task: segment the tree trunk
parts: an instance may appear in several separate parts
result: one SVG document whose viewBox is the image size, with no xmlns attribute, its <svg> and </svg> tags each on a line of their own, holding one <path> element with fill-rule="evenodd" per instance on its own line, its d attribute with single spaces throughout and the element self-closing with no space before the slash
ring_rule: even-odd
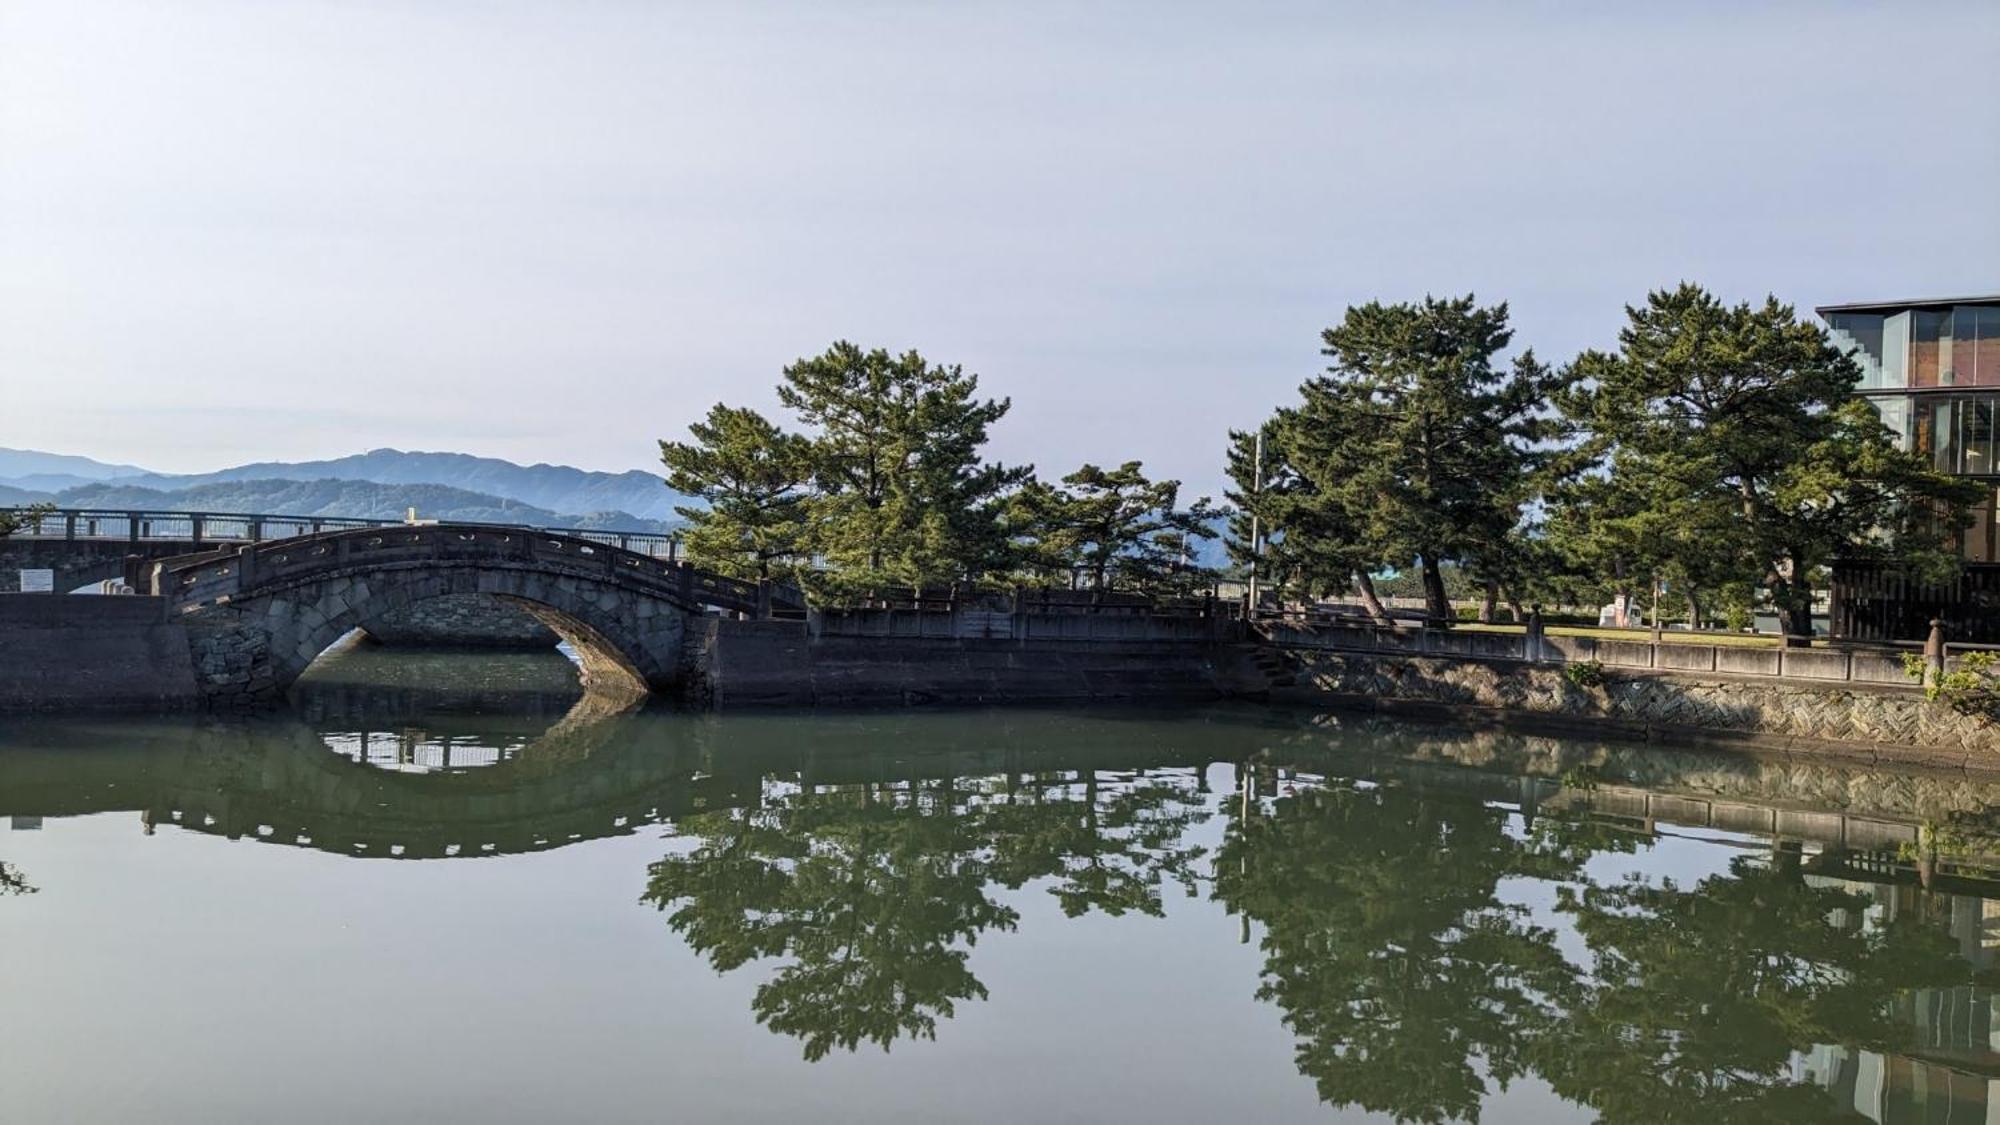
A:
<svg viewBox="0 0 2000 1125">
<path fill-rule="evenodd" d="M 1484 583 L 1482 600 L 1478 619 L 1481 624 L 1493 624 L 1497 617 L 1497 607 L 1499 596 L 1499 585 L 1497 581 L 1489 580 Z"/>
<path fill-rule="evenodd" d="M 1813 634 L 1811 610 L 1812 604 L 1812 590 L 1804 578 L 1806 569 L 1795 553 L 1788 559 L 1790 574 L 1778 575 L 1772 586 L 1773 599 L 1778 611 L 1780 630 L 1788 647 L 1801 647 L 1809 645 Z"/>
<path fill-rule="evenodd" d="M 1509 611 L 1511 623 L 1520 625 L 1526 621 L 1526 615 L 1520 602 L 1518 593 L 1511 585 L 1504 588 L 1504 599 Z"/>
<path fill-rule="evenodd" d="M 1428 553 L 1419 556 L 1421 564 L 1426 604 L 1426 615 L 1435 621 L 1448 623 L 1452 617 L 1452 608 L 1446 594 L 1438 561 Z"/>
<path fill-rule="evenodd" d="M 1629 579 L 1622 556 L 1614 556 L 1613 561 L 1615 617 L 1612 624 L 1620 628 L 1629 627 L 1630 621 L 1629 609 L 1631 602 Z"/>
<path fill-rule="evenodd" d="M 1355 570 L 1352 577 L 1365 609 L 1371 618 L 1377 621 L 1389 621 L 1389 615 L 1381 602 L 1373 585 L 1371 577 L 1365 571 Z"/>
<path fill-rule="evenodd" d="M 1699 630 L 1702 626 L 1702 616 L 1701 605 L 1697 591 L 1690 587 L 1684 594 L 1690 630 Z"/>
</svg>

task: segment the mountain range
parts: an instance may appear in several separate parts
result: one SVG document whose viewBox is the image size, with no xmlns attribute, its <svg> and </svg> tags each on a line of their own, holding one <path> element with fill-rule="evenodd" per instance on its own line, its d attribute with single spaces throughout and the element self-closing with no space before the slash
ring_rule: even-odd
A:
<svg viewBox="0 0 2000 1125">
<path fill-rule="evenodd" d="M 134 466 L 29 450 L 0 449 L 0 505 L 50 502 L 62 506 L 398 518 L 413 506 L 425 518 L 639 531 L 661 531 L 678 522 L 672 508 L 689 500 L 667 489 L 659 476 L 644 472 L 605 473 L 549 464 L 526 465 L 463 454 L 382 449 L 326 461 L 252 463 L 199 474 L 162 474 Z"/>
</svg>

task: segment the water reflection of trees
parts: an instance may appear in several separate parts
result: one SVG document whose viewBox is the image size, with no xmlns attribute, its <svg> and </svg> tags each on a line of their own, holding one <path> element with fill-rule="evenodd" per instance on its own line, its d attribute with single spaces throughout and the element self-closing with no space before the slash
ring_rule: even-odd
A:
<svg viewBox="0 0 2000 1125">
<path fill-rule="evenodd" d="M 1907 1045 L 1907 1029 L 1892 1018 L 1893 1001 L 1910 989 L 1954 987 L 1970 983 L 1974 972 L 1947 933 L 1929 921 L 1902 915 L 1879 927 L 1860 924 L 1869 899 L 1846 888 L 1811 883 L 1782 852 L 1775 863 L 1738 858 L 1727 872 L 1684 886 L 1669 880 L 1651 884 L 1632 876 L 1613 884 L 1560 888 L 1558 909 L 1570 915 L 1589 949 L 1589 963 L 1569 988 L 1563 1016 L 1536 1047 L 1537 1066 L 1559 1093 L 1600 1110 L 1604 1122 L 1799 1122 L 1844 1119 L 1824 1089 L 1794 1080 L 1790 1059 L 1815 1044 L 1832 1043 L 1893 1052 Z"/>
<path fill-rule="evenodd" d="M 1161 914 L 1161 888 L 1170 881 L 1192 888 L 1201 849 L 1185 842 L 1186 830 L 1209 814 L 1192 776 L 1181 774 L 1106 782 L 1089 773 L 1079 782 L 1020 777 L 778 788 L 757 808 L 718 810 L 683 819 L 675 827 L 694 847 L 653 863 L 644 899 L 668 914 L 668 923 L 723 972 L 769 957 L 788 959 L 754 994 L 753 1011 L 760 1023 L 801 1040 L 808 1060 L 870 1042 L 886 1049 L 901 1036 L 933 1038 L 961 1001 L 985 998 L 986 988 L 967 967 L 968 949 L 986 931 L 1015 929 L 1020 914 L 988 892 L 1046 878 L 1064 913 Z"/>
<path fill-rule="evenodd" d="M 1568 985 L 1568 969 L 1550 929 L 1534 923 L 1526 907 L 1501 901 L 1496 885 L 1507 876 L 1562 877 L 1574 871 L 1574 859 L 1559 849 L 1507 833 L 1504 813 L 1478 802 L 1434 798 L 1400 788 L 1335 786 L 1280 799 L 1270 813 L 1238 820 L 1217 858 L 1215 893 L 1226 905 L 1263 925 L 1264 979 L 1257 995 L 1276 1004 L 1298 1040 L 1295 1060 L 1325 1100 L 1421 1121 L 1476 1120 L 1488 1076 L 1502 1085 L 1527 1069 L 1527 1049 L 1559 1016 L 1557 1001 Z"/>
<path fill-rule="evenodd" d="M 1229 908 L 1260 924 L 1265 961 L 1258 996 L 1275 1004 L 1297 1039 L 1295 1062 L 1328 1103 L 1361 1107 L 1412 1122 L 1477 1121 L 1488 1093 L 1529 1072 L 1611 1123 L 1857 1120 L 1823 1088 L 1794 1076 L 1793 1056 L 1825 1042 L 1891 1052 L 1908 1046 L 1908 1025 L 1895 1019 L 1895 1001 L 1913 989 L 1961 987 L 1975 974 L 1936 922 L 1905 914 L 1881 925 L 1863 925 L 1866 896 L 1804 876 L 1795 858 L 1739 859 L 1727 872 L 1686 885 L 1638 878 L 1593 883 L 1583 863 L 1606 848 L 1629 850 L 1637 837 L 1585 821 L 1542 820 L 1526 832 L 1502 808 L 1405 789 L 1334 784 L 1246 808 L 1231 824 L 1216 864 L 1214 894 Z M 1554 885 L 1554 914 L 1571 922 L 1584 950 L 1576 962 L 1563 956 L 1555 933 L 1503 890 L 1516 877 Z"/>
</svg>

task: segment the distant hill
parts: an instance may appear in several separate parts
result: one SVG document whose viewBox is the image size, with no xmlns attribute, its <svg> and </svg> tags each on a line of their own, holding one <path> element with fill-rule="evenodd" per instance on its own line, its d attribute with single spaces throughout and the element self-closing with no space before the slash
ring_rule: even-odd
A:
<svg viewBox="0 0 2000 1125">
<path fill-rule="evenodd" d="M 32 489 L 39 486 L 19 478 L 44 477 L 54 479 L 67 478 L 66 483 L 56 484 L 58 488 L 74 484 L 147 473 L 144 469 L 130 465 L 103 463 L 87 457 L 0 447 L 0 483 Z"/>
<path fill-rule="evenodd" d="M 24 506 L 53 500 L 51 493 L 37 490 L 27 489 L 0 484 L 0 506 L 13 507 Z"/>
<path fill-rule="evenodd" d="M 182 475 L 144 474 L 121 479 L 118 483 L 172 491 L 216 483 L 285 480 L 315 482 L 329 480 L 360 481 L 399 485 L 442 485 L 562 513 L 624 512 L 641 519 L 672 520 L 674 506 L 687 500 L 666 488 L 660 476 L 646 472 L 605 473 L 547 464 L 523 466 L 504 460 L 453 453 L 381 450 L 324 461 L 254 463 L 203 474 Z"/>
<path fill-rule="evenodd" d="M 639 532 L 669 531 L 668 521 L 641 518 L 622 511 L 564 513 L 505 498 L 438 484 L 386 484 L 367 481 L 322 479 L 317 481 L 261 480 L 224 481 L 170 489 L 146 487 L 121 480 L 71 488 L 55 494 L 52 501 L 60 507 L 256 513 L 384 519 L 402 519 L 413 506 L 421 518 L 468 522 L 489 522 Z M 15 503 L 0 494 L 0 503 Z"/>
</svg>

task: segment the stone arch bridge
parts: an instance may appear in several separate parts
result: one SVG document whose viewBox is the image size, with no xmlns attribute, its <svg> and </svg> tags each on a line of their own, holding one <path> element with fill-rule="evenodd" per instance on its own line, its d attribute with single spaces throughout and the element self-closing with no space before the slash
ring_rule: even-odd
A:
<svg viewBox="0 0 2000 1125">
<path fill-rule="evenodd" d="M 186 625 L 201 691 L 213 706 L 255 705 L 278 697 L 326 649 L 345 634 L 421 601 L 450 595 L 483 594 L 522 608 L 570 643 L 578 657 L 585 686 L 594 691 L 672 693 L 682 685 L 704 630 L 689 629 L 689 620 L 713 609 L 765 618 L 778 609 L 804 610 L 803 596 L 789 587 L 745 582 L 580 537 L 516 527 L 439 525 L 353 529 L 254 543 L 153 563 L 148 584 L 171 618 Z"/>
</svg>

